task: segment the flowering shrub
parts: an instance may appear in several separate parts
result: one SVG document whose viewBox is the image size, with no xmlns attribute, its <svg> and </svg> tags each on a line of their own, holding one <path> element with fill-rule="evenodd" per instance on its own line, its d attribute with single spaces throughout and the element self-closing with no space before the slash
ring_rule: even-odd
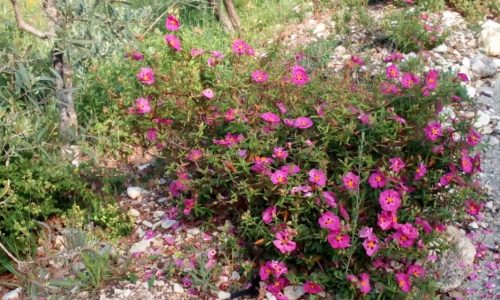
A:
<svg viewBox="0 0 500 300">
<path fill-rule="evenodd" d="M 416 52 L 422 49 L 431 49 L 443 43 L 447 35 L 447 34 L 441 26 L 441 18 L 438 14 L 434 14 L 423 12 L 416 8 L 412 8 L 394 12 L 385 18 L 383 26 L 390 41 L 395 45 L 397 49 L 405 53 Z"/>
<path fill-rule="evenodd" d="M 301 66 L 302 55 L 287 57 L 278 50 L 261 55 L 242 39 L 234 40 L 230 49 L 199 49 L 194 41 L 184 40 L 182 31 L 166 27 L 170 31 L 165 45 L 141 61 L 129 61 L 138 70 L 137 79 L 130 73 L 129 107 L 126 118 L 149 145 L 157 147 L 168 161 L 167 173 L 171 178 L 168 192 L 179 208 L 177 217 L 200 219 L 215 222 L 231 219 L 241 238 L 263 248 L 265 263 L 258 266 L 261 279 L 267 283 L 267 290 L 284 300 L 283 289 L 288 285 L 303 285 L 304 292 L 314 294 L 329 291 L 343 299 L 363 295 L 382 295 L 391 299 L 405 293 L 419 293 L 432 287 L 432 251 L 443 247 L 439 234 L 455 214 L 479 211 L 481 206 L 473 175 L 480 171 L 480 158 L 473 148 L 482 138 L 465 119 L 442 113 L 444 107 L 460 107 L 466 94 L 460 83 L 464 77 L 432 70 L 424 73 L 405 61 L 403 55 L 395 53 L 384 59 L 389 64 L 385 72 L 372 74 L 362 68 L 364 59 L 354 56 L 346 62 L 342 73 L 338 76 L 318 74 Z M 175 29 L 183 28 L 178 22 Z"/>
</svg>

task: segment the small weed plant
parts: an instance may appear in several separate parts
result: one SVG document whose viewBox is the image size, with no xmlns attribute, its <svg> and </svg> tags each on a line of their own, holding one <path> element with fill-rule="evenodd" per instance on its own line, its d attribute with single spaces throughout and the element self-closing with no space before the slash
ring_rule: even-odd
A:
<svg viewBox="0 0 500 300">
<path fill-rule="evenodd" d="M 429 13 L 413 7 L 408 9 L 398 10 L 388 15 L 384 20 L 383 27 L 388 38 L 398 50 L 404 53 L 415 52 L 426 49 L 431 49 L 443 43 L 447 35 L 446 31 L 441 27 L 441 20 L 439 14 Z"/>
</svg>

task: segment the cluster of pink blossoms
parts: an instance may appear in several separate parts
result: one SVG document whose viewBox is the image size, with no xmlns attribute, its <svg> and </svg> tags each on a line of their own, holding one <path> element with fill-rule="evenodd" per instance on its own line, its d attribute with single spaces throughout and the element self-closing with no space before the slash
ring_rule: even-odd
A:
<svg viewBox="0 0 500 300">
<path fill-rule="evenodd" d="M 275 147 L 265 156 L 255 156 L 244 149 L 236 149 L 239 156 L 252 163 L 251 171 L 261 175 L 277 187 L 272 188 L 281 191 L 286 191 L 287 185 L 296 178 L 306 178 L 305 182 L 291 188 L 290 195 L 300 195 L 304 197 L 312 197 L 316 194 L 320 195 L 315 201 L 319 206 L 323 200 L 328 209 L 323 210 L 317 221 L 320 227 L 328 232 L 326 240 L 333 249 L 346 249 L 351 247 L 350 218 L 346 203 L 338 200 L 334 192 L 326 190 L 329 183 L 326 170 L 314 168 L 302 171 L 300 167 L 290 163 L 293 152 L 293 143 L 289 142 L 284 145 Z M 423 242 L 420 238 L 421 233 L 430 234 L 434 229 L 425 219 L 417 217 L 413 223 L 398 223 L 398 212 L 404 204 L 405 195 L 412 192 L 411 181 L 404 172 L 408 167 L 400 157 L 392 157 L 382 166 L 378 166 L 368 178 L 367 183 L 372 189 L 378 189 L 378 200 L 381 210 L 377 217 L 377 226 L 361 228 L 358 233 L 362 245 L 367 256 L 373 257 L 389 243 L 396 243 L 400 248 L 423 247 Z M 412 73 L 402 73 L 395 63 L 386 68 L 386 81 L 380 86 L 385 94 L 397 94 L 403 89 L 413 89 L 419 93 L 421 87 L 424 95 L 438 88 L 439 72 L 431 70 L 422 78 Z M 287 227 L 280 227 L 278 216 L 285 215 L 286 211 L 278 212 L 277 205 L 270 205 L 262 213 L 263 224 L 272 224 L 275 237 L 273 244 L 280 253 L 288 255 L 297 250 L 300 246 L 294 239 L 297 233 L 295 229 Z M 283 125 L 290 127 L 289 131 L 297 132 L 311 128 L 315 125 L 311 117 L 301 116 L 294 118 L 287 118 L 288 109 L 282 101 L 275 104 L 280 113 L 265 112 L 260 115 L 261 121 L 266 124 L 262 132 L 269 132 Z M 275 295 L 277 299 L 287 299 L 281 292 L 289 283 L 285 276 L 288 271 L 286 266 L 283 262 L 270 261 L 260 268 L 262 281 L 272 280 L 267 286 L 267 290 Z M 177 179 L 172 181 L 169 186 L 170 195 L 183 199 L 183 214 L 190 215 L 197 202 L 188 192 L 190 188 L 188 173 L 183 170 L 177 174 Z M 425 276 L 425 269 L 417 264 L 412 264 L 405 273 L 398 270 L 395 275 L 398 286 L 405 292 L 411 291 L 411 278 Z M 172 120 L 156 118 L 149 98 L 138 98 L 130 111 L 138 115 L 150 114 L 156 124 L 171 124 Z M 360 174 L 348 171 L 341 179 L 338 190 L 352 195 L 359 192 L 361 181 Z M 423 130 L 427 139 L 433 143 L 446 139 L 448 133 L 438 121 L 430 121 Z M 214 104 L 207 109 L 213 111 L 214 119 L 223 117 L 225 122 L 231 122 L 245 118 L 243 109 L 229 108 L 220 112 Z M 297 63 L 292 67 L 286 81 L 298 86 L 306 85 L 310 81 L 307 71 Z M 459 165 L 464 173 L 471 174 L 479 169 L 479 157 L 471 157 L 465 148 L 461 153 Z M 357 276 L 349 275 L 347 279 L 355 285 L 363 295 L 371 292 L 369 273 L 362 273 Z M 213 140 L 214 144 L 229 148 L 243 143 L 245 139 L 244 135 L 227 132 L 223 138 Z M 236 39 L 232 46 L 234 54 L 238 56 L 254 55 L 254 49 L 241 39 Z M 155 83 L 155 74 L 151 68 L 142 68 L 137 75 L 139 82 L 147 86 Z M 195 148 L 188 151 L 185 157 L 190 165 L 195 165 L 205 157 L 202 149 Z M 439 186 L 444 187 L 457 178 L 459 170 L 452 164 L 449 171 L 439 179 Z M 465 202 L 465 211 L 475 217 L 479 217 L 483 204 L 471 199 Z M 265 84 L 269 79 L 269 74 L 262 70 L 256 70 L 251 73 L 251 81 L 257 84 Z M 416 166 L 413 179 L 417 181 L 422 180 L 431 166 L 420 161 Z M 302 285 L 305 293 L 316 294 L 323 290 L 319 284 L 309 280 Z M 464 141 L 469 145 L 474 146 L 480 142 L 481 135 L 472 128 Z M 208 59 L 207 64 L 213 68 L 225 57 L 219 51 L 213 51 Z M 165 38 L 170 47 L 177 51 L 181 51 L 180 39 L 170 33 Z M 171 31 L 179 30 L 180 25 L 176 17 L 168 16 L 166 24 L 167 29 Z M 358 118 L 364 124 L 370 124 L 370 115 L 357 109 Z M 315 107 L 319 120 L 325 115 L 326 103 L 319 103 Z M 148 128 L 146 135 L 149 140 L 154 141 L 158 138 L 158 129 Z M 215 98 L 215 92 L 211 89 L 204 89 L 199 98 L 211 99 Z M 361 66 L 365 63 L 361 58 L 354 56 L 349 61 L 350 66 Z M 193 58 L 202 56 L 206 53 L 203 49 L 192 48 L 190 53 Z M 386 58 L 386 62 L 396 62 L 403 59 L 402 55 L 396 53 Z M 375 232 L 378 227 L 388 234 L 389 238 L 379 240 Z M 406 124 L 405 120 L 388 109 L 394 119 L 402 125 Z M 434 153 L 444 152 L 444 143 L 433 148 Z M 307 140 L 303 143 L 312 149 L 315 145 L 315 141 Z M 209 259 L 215 258 L 216 253 L 209 252 Z M 413 162 L 407 160 L 408 166 L 413 166 Z M 143 59 L 138 55 L 138 61 Z M 335 208 L 335 212 L 329 210 Z"/>
<path fill-rule="evenodd" d="M 417 75 L 413 73 L 409 72 L 401 74 L 399 69 L 396 64 L 391 64 L 387 66 L 385 72 L 387 81 L 383 81 L 380 86 L 380 90 L 382 94 L 387 95 L 395 95 L 399 94 L 400 90 L 398 84 L 405 89 L 411 89 L 416 86 L 420 84 L 421 78 Z M 438 87 L 439 71 L 432 69 L 426 75 L 422 87 L 422 95 L 427 96 Z M 397 53 L 393 53 L 383 61 L 389 62 L 393 62 L 399 60 L 403 58 L 403 56 Z"/>
<path fill-rule="evenodd" d="M 178 52 L 182 50 L 180 39 L 176 36 L 172 34 L 166 34 L 164 38 L 167 45 L 175 51 Z M 179 20 L 175 17 L 171 15 L 169 15 L 166 20 L 165 26 L 167 30 L 171 31 L 175 31 L 179 30 L 180 26 L 180 24 Z"/>
<path fill-rule="evenodd" d="M 238 55 L 244 55 L 253 56 L 255 53 L 254 49 L 251 46 L 241 39 L 236 39 L 233 43 L 232 45 L 232 49 L 235 54 Z"/>
<path fill-rule="evenodd" d="M 260 279 L 266 283 L 266 290 L 271 293 L 275 296 L 277 300 L 288 300 L 288 297 L 284 295 L 283 291 L 290 283 L 285 276 L 288 272 L 288 268 L 284 262 L 272 260 L 266 262 L 260 267 L 259 272 Z M 308 279 L 302 286 L 305 293 L 312 294 L 317 294 L 323 291 L 323 288 L 318 284 Z"/>
</svg>

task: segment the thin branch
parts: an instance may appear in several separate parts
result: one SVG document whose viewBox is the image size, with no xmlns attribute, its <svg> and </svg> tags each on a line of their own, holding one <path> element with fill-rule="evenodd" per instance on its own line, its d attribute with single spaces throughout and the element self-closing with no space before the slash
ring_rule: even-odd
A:
<svg viewBox="0 0 500 300">
<path fill-rule="evenodd" d="M 17 0 L 10 0 L 14 10 L 15 16 L 16 21 L 18 28 L 29 33 L 30 33 L 35 36 L 42 39 L 47 39 L 55 36 L 56 35 L 52 32 L 47 32 L 41 31 L 36 28 L 30 24 L 26 23 L 23 18 L 17 2 Z"/>
</svg>

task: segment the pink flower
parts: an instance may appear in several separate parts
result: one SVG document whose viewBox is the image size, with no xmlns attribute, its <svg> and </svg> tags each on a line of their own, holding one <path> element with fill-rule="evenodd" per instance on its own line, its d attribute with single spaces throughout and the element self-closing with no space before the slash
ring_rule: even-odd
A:
<svg viewBox="0 0 500 300">
<path fill-rule="evenodd" d="M 196 57 L 203 55 L 205 51 L 203 50 L 205 49 L 197 48 L 193 48 L 190 50 L 190 54 L 193 58 Z"/>
<path fill-rule="evenodd" d="M 131 55 L 130 57 L 134 60 L 138 61 L 142 61 L 144 59 L 144 55 L 140 52 L 138 51 L 134 51 Z"/>
<path fill-rule="evenodd" d="M 386 69 L 386 78 L 389 79 L 398 78 L 399 76 L 399 70 L 397 66 L 393 64 L 390 64 Z"/>
<path fill-rule="evenodd" d="M 180 24 L 179 20 L 175 17 L 171 15 L 169 15 L 166 20 L 165 26 L 167 30 L 172 31 L 176 31 L 180 28 Z"/>
<path fill-rule="evenodd" d="M 387 82 L 382 82 L 380 85 L 380 92 L 384 95 L 388 95 L 392 94 L 393 95 L 397 94 L 399 91 L 398 87 L 395 84 Z"/>
<path fill-rule="evenodd" d="M 270 267 L 269 262 L 266 262 L 265 264 L 260 267 L 259 271 L 260 279 L 263 281 L 267 281 L 269 278 L 273 273 L 273 269 Z"/>
<path fill-rule="evenodd" d="M 276 124 L 280 123 L 281 120 L 279 116 L 271 112 L 266 112 L 262 114 L 261 115 L 261 119 L 266 122 L 272 124 Z"/>
<path fill-rule="evenodd" d="M 402 54 L 398 53 L 391 53 L 391 54 L 384 58 L 383 61 L 387 63 L 388 62 L 393 62 L 401 60 L 405 59 L 404 58 L 404 56 Z"/>
<path fill-rule="evenodd" d="M 403 87 L 404 88 L 409 89 L 420 82 L 420 78 L 416 75 L 412 73 L 405 73 L 401 79 L 401 84 Z"/>
<path fill-rule="evenodd" d="M 345 208 L 345 206 L 341 203 L 339 203 L 338 207 L 340 216 L 345 220 L 349 222 L 350 219 L 349 214 Z"/>
<path fill-rule="evenodd" d="M 359 277 L 360 277 L 359 284 L 359 288 L 361 293 L 365 295 L 369 293 L 371 291 L 370 278 L 369 274 L 367 273 L 361 273 Z"/>
<path fill-rule="evenodd" d="M 477 216 L 480 212 L 483 206 L 484 206 L 483 204 L 479 204 L 472 200 L 466 200 L 464 203 L 465 207 L 465 211 L 470 215 L 473 216 Z"/>
<path fill-rule="evenodd" d="M 444 187 L 448 186 L 453 179 L 455 175 L 455 173 L 453 172 L 449 172 L 439 178 L 439 185 L 440 187 Z"/>
<path fill-rule="evenodd" d="M 225 139 L 217 140 L 213 140 L 213 143 L 221 146 L 228 147 L 228 148 L 238 144 L 242 142 L 244 140 L 244 136 L 240 134 L 238 135 L 234 135 L 229 132 L 228 132 L 224 138 Z"/>
<path fill-rule="evenodd" d="M 173 197 L 177 197 L 183 192 L 187 190 L 187 186 L 180 180 L 173 180 L 169 186 L 169 190 L 170 192 Z"/>
<path fill-rule="evenodd" d="M 268 169 L 268 165 L 269 165 L 273 162 L 273 158 L 263 157 L 256 156 L 254 159 L 254 164 L 251 169 L 253 171 L 257 173 L 259 173 L 271 175 L 270 171 Z"/>
<path fill-rule="evenodd" d="M 337 216 L 333 213 L 329 211 L 323 213 L 321 217 L 317 220 L 321 228 L 336 232 L 340 231 L 341 226 L 340 225 L 340 220 L 338 216 Z"/>
<path fill-rule="evenodd" d="M 372 236 L 373 236 L 373 228 L 371 227 L 367 227 L 365 226 L 361 228 L 359 232 L 359 236 L 362 238 L 368 238 Z"/>
<path fill-rule="evenodd" d="M 310 80 L 305 68 L 299 65 L 296 65 L 292 67 L 291 74 L 291 79 L 292 83 L 298 86 L 301 86 L 307 84 Z"/>
<path fill-rule="evenodd" d="M 213 67 L 217 65 L 224 57 L 224 56 L 221 52 L 217 51 L 212 51 L 212 53 L 211 57 L 208 58 L 207 63 L 208 66 Z"/>
<path fill-rule="evenodd" d="M 310 118 L 306 117 L 300 117 L 296 119 L 295 120 L 293 123 L 293 127 L 301 129 L 305 129 L 309 128 L 313 126 L 313 122 Z"/>
<path fill-rule="evenodd" d="M 401 158 L 397 157 L 389 159 L 390 167 L 390 169 L 396 173 L 398 173 L 405 167 L 405 163 L 403 162 Z"/>
<path fill-rule="evenodd" d="M 323 198 L 327 204 L 329 206 L 333 208 L 337 207 L 336 198 L 334 193 L 329 191 L 323 191 L 322 194 Z"/>
<path fill-rule="evenodd" d="M 370 278 L 369 274 L 367 273 L 361 273 L 359 277 L 360 277 L 359 280 L 357 276 L 350 274 L 346 276 L 347 280 L 351 282 L 356 285 L 357 288 L 359 288 L 361 293 L 365 295 L 369 293 L 371 291 Z"/>
<path fill-rule="evenodd" d="M 476 146 L 480 141 L 481 140 L 481 136 L 475 129 L 471 128 L 466 138 L 467 143 L 471 146 Z"/>
<path fill-rule="evenodd" d="M 271 223 L 272 221 L 276 216 L 277 209 L 276 206 L 272 206 L 265 209 L 262 214 L 262 218 L 264 223 L 267 224 Z"/>
<path fill-rule="evenodd" d="M 406 293 L 410 292 L 411 288 L 411 283 L 409 278 L 408 275 L 407 275 L 403 273 L 398 273 L 394 276 L 396 277 L 396 281 L 401 290 Z"/>
<path fill-rule="evenodd" d="M 287 254 L 295 250 L 296 248 L 296 243 L 293 241 L 288 229 L 287 229 L 280 231 L 276 232 L 276 240 L 273 241 L 273 243 L 278 249 L 282 254 Z"/>
<path fill-rule="evenodd" d="M 317 169 L 311 169 L 308 173 L 309 177 L 309 181 L 313 184 L 317 185 L 322 187 L 326 185 L 326 176 L 324 171 Z"/>
<path fill-rule="evenodd" d="M 224 116 L 226 121 L 229 122 L 234 121 L 236 119 L 237 109 L 233 108 L 228 108 L 225 113 Z"/>
<path fill-rule="evenodd" d="M 251 47 L 250 45 L 249 45 L 244 41 L 240 39 L 236 39 L 233 43 L 232 45 L 232 49 L 235 54 L 240 55 L 253 55 L 254 51 Z"/>
<path fill-rule="evenodd" d="M 361 66 L 364 65 L 364 61 L 361 57 L 353 55 L 352 55 L 350 59 L 350 62 L 355 65 Z"/>
<path fill-rule="evenodd" d="M 468 174 L 472 173 L 473 169 L 473 159 L 468 155 L 467 151 L 462 151 L 460 160 L 461 166 L 461 168 L 463 172 Z"/>
<path fill-rule="evenodd" d="M 151 112 L 151 107 L 148 99 L 144 98 L 139 98 L 135 100 L 135 112 L 139 114 L 146 114 L 150 112 Z"/>
<path fill-rule="evenodd" d="M 147 85 L 151 85 L 155 83 L 155 75 L 153 70 L 152 69 L 148 67 L 145 67 L 140 69 L 136 76 L 141 83 Z"/>
<path fill-rule="evenodd" d="M 439 73 L 437 70 L 433 69 L 426 74 L 425 82 L 425 86 L 430 90 L 434 90 L 437 88 L 438 82 Z"/>
<path fill-rule="evenodd" d="M 408 268 L 407 273 L 407 275 L 410 276 L 414 276 L 418 278 L 424 277 L 426 274 L 426 272 L 424 268 L 418 264 L 413 264 Z"/>
<path fill-rule="evenodd" d="M 468 82 L 469 80 L 468 76 L 464 73 L 458 73 L 457 76 L 458 79 L 463 82 Z"/>
<path fill-rule="evenodd" d="M 217 253 L 217 251 L 215 249 L 211 248 L 212 249 L 208 249 L 207 252 L 207 257 L 210 259 L 214 259 L 216 257 Z"/>
<path fill-rule="evenodd" d="M 146 134 L 146 138 L 150 141 L 155 141 L 157 138 L 157 130 L 155 128 L 151 128 L 147 130 Z"/>
<path fill-rule="evenodd" d="M 434 121 L 434 122 L 427 123 L 429 124 L 424 128 L 424 132 L 425 134 L 427 139 L 431 141 L 436 141 L 439 137 L 443 136 L 441 125 L 439 122 Z"/>
<path fill-rule="evenodd" d="M 279 102 L 276 104 L 281 114 L 286 114 L 287 110 L 287 109 L 284 103 L 283 102 Z"/>
<path fill-rule="evenodd" d="M 280 293 L 281 290 L 289 284 L 289 282 L 287 278 L 285 277 L 280 277 L 276 279 L 275 280 L 273 283 L 269 284 L 266 285 L 266 289 L 270 292 L 275 295 L 279 293 Z"/>
<path fill-rule="evenodd" d="M 348 172 L 342 179 L 344 187 L 349 190 L 357 190 L 359 187 L 360 180 L 359 176 L 358 176 L 351 172 Z"/>
<path fill-rule="evenodd" d="M 255 70 L 251 75 L 253 81 L 257 83 L 263 83 L 267 82 L 269 77 L 268 75 L 265 71 L 261 70 Z"/>
<path fill-rule="evenodd" d="M 272 270 L 275 277 L 279 277 L 288 273 L 288 269 L 285 263 L 280 261 L 276 261 L 274 260 L 272 261 L 268 261 L 267 263 Z"/>
<path fill-rule="evenodd" d="M 422 227 L 423 231 L 427 234 L 428 234 L 432 233 L 433 229 L 432 227 L 427 220 L 424 219 L 419 217 L 416 217 L 415 220 L 415 224 L 416 224 Z"/>
<path fill-rule="evenodd" d="M 367 114 L 363 112 L 360 112 L 358 117 L 357 117 L 361 122 L 361 123 L 365 125 L 369 125 L 370 124 L 370 120 L 371 114 Z"/>
<path fill-rule="evenodd" d="M 379 202 L 383 210 L 388 211 L 395 212 L 400 207 L 401 203 L 401 199 L 398 192 L 394 190 L 390 189 L 384 191 L 380 193 L 379 200 Z"/>
<path fill-rule="evenodd" d="M 289 175 L 294 175 L 300 172 L 300 167 L 296 165 L 292 164 L 288 164 L 281 167 L 280 170 L 288 174 Z"/>
<path fill-rule="evenodd" d="M 191 149 L 187 156 L 187 159 L 193 162 L 198 161 L 203 155 L 203 151 L 200 149 Z"/>
<path fill-rule="evenodd" d="M 166 34 L 164 40 L 165 38 L 165 42 L 174 50 L 177 51 L 177 52 L 182 50 L 180 41 L 177 36 L 170 34 Z"/>
<path fill-rule="evenodd" d="M 293 127 L 294 125 L 295 119 L 289 119 L 287 118 L 283 120 L 284 124 L 289 127 Z"/>
<path fill-rule="evenodd" d="M 343 234 L 339 232 L 330 232 L 330 234 L 328 234 L 327 239 L 332 248 L 337 249 L 344 249 L 350 247 L 350 236 L 346 234 Z"/>
<path fill-rule="evenodd" d="M 417 180 L 417 181 L 421 179 L 426 175 L 427 171 L 427 169 L 424 163 L 422 161 L 417 167 L 415 173 L 415 180 Z"/>
<path fill-rule="evenodd" d="M 288 152 L 282 147 L 275 147 L 273 151 L 273 157 L 279 159 L 283 159 L 283 160 L 287 158 L 288 156 Z"/>
<path fill-rule="evenodd" d="M 374 255 L 379 249 L 379 242 L 378 238 L 374 235 L 372 235 L 367 238 L 366 238 L 362 244 L 365 250 L 367 255 L 370 257 Z"/>
<path fill-rule="evenodd" d="M 287 182 L 287 178 L 288 174 L 280 170 L 278 170 L 273 173 L 269 174 L 271 175 L 269 176 L 273 184 L 277 185 L 286 184 Z"/>
<path fill-rule="evenodd" d="M 208 99 L 212 99 L 215 95 L 212 89 L 207 88 L 202 91 L 202 95 L 206 98 Z"/>
<path fill-rule="evenodd" d="M 385 185 L 386 184 L 384 175 L 381 172 L 377 171 L 373 173 L 372 173 L 368 180 L 371 187 L 375 189 L 384 187 Z"/>
<path fill-rule="evenodd" d="M 193 199 L 185 199 L 184 202 L 184 209 L 183 211 L 184 215 L 189 215 L 191 211 L 195 206 L 195 200 Z"/>
<path fill-rule="evenodd" d="M 378 219 L 377 223 L 379 227 L 383 230 L 388 230 L 392 228 L 396 225 L 397 225 L 397 219 L 396 212 L 387 211 L 384 210 L 378 215 Z"/>
<path fill-rule="evenodd" d="M 305 293 L 312 294 L 317 294 L 323 291 L 322 287 L 318 284 L 312 281 L 307 280 L 303 285 L 303 289 Z"/>
<path fill-rule="evenodd" d="M 416 239 L 418 238 L 419 234 L 416 228 L 412 225 L 408 223 L 404 223 L 406 224 L 399 224 L 395 225 L 396 233 L 394 233 L 393 238 L 397 241 L 399 246 L 403 248 L 408 248 L 412 247 Z"/>
</svg>

